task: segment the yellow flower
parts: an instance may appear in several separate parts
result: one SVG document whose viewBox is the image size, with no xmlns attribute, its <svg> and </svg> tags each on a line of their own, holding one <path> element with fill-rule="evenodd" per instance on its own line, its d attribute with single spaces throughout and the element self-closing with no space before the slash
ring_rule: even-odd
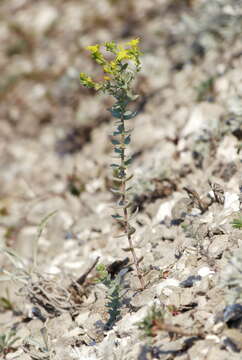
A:
<svg viewBox="0 0 242 360">
<path fill-rule="evenodd" d="M 94 45 L 88 46 L 85 48 L 91 52 L 91 54 L 92 58 L 100 65 L 104 65 L 106 62 L 103 55 L 100 51 L 100 45 L 98 44 Z"/>
<path fill-rule="evenodd" d="M 95 83 L 94 88 L 96 91 L 100 90 L 102 88 L 102 84 L 100 83 Z"/>
<path fill-rule="evenodd" d="M 92 54 L 97 53 L 99 52 L 100 46 L 101 45 L 96 44 L 98 45 L 94 45 L 88 46 L 85 48 L 90 51 Z"/>
<path fill-rule="evenodd" d="M 137 39 L 132 39 L 131 41 L 127 42 L 127 46 L 128 45 L 132 47 L 137 47 L 137 45 L 138 45 L 140 40 L 138 39 L 140 38 L 135 38 Z"/>
<path fill-rule="evenodd" d="M 116 61 L 120 61 L 125 59 L 129 59 L 131 58 L 129 54 L 128 50 L 122 49 L 117 53 L 116 60 Z"/>
<path fill-rule="evenodd" d="M 116 61 L 111 61 L 110 63 L 106 63 L 105 67 L 104 65 L 103 68 L 104 72 L 108 73 L 112 75 L 113 75 L 117 74 L 118 70 Z"/>
<path fill-rule="evenodd" d="M 95 88 L 97 84 L 90 78 L 92 77 L 90 77 L 84 73 L 80 73 L 80 81 L 82 85 L 88 88 Z"/>
<path fill-rule="evenodd" d="M 105 90 L 109 83 L 109 81 L 118 82 L 126 72 L 127 67 L 129 66 L 128 61 L 125 64 L 125 60 L 129 60 L 135 65 L 136 71 L 140 71 L 140 61 L 139 57 L 142 54 L 139 49 L 139 38 L 135 38 L 124 44 L 117 44 L 113 41 L 102 44 L 91 45 L 86 47 L 87 50 L 90 51 L 92 59 L 101 66 L 104 72 L 103 82 L 94 82 L 91 77 L 90 77 L 84 73 L 80 73 L 80 78 L 81 84 L 88 88 L 92 88 L 98 90 Z M 114 58 L 110 61 L 106 60 L 101 50 L 102 45 L 104 49 L 114 54 Z"/>
<path fill-rule="evenodd" d="M 106 50 L 112 52 L 112 53 L 116 53 L 117 47 L 117 46 L 114 41 L 110 42 L 106 42 L 105 45 Z"/>
</svg>

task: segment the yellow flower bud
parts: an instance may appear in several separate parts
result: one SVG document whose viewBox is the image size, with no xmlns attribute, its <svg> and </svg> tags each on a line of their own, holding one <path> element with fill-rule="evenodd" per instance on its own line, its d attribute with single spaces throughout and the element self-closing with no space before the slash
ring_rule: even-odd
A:
<svg viewBox="0 0 242 360">
<path fill-rule="evenodd" d="M 80 73 L 80 81 L 83 86 L 90 88 L 95 88 L 96 84 L 88 75 L 84 73 Z"/>
<path fill-rule="evenodd" d="M 98 45 L 94 45 L 88 46 L 85 48 L 88 50 L 93 54 L 94 53 L 98 53 L 100 48 L 100 45 L 96 44 Z"/>
<path fill-rule="evenodd" d="M 131 41 L 127 42 L 127 46 L 128 45 L 132 47 L 137 47 L 137 45 L 138 45 L 140 40 L 138 39 L 140 38 L 135 38 L 137 39 L 132 39 Z"/>
<path fill-rule="evenodd" d="M 123 49 L 121 50 L 117 53 L 116 60 L 116 61 L 120 61 L 125 59 L 129 59 L 131 58 L 128 52 L 128 50 Z"/>
</svg>

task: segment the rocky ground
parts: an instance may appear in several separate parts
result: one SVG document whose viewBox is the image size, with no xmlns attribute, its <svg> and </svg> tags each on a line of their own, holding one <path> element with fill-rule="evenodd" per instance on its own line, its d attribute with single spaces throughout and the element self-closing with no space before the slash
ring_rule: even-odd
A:
<svg viewBox="0 0 242 360">
<path fill-rule="evenodd" d="M 0 358 L 27 360 L 33 359 L 172 360 L 238 360 L 242 358 L 242 245 L 241 190 L 242 89 L 241 58 L 242 3 L 236 0 L 154 0 L 150 1 L 90 0 L 85 1 L 71 0 L 34 1 L 28 0 L 1 0 L 0 5 L 0 102 L 0 170 L 0 277 Z M 84 48 L 88 45 L 106 41 L 126 41 L 140 36 L 142 52 L 142 70 L 137 80 L 136 91 L 140 96 L 136 104 L 140 114 L 133 121 L 131 149 L 135 157 L 131 169 L 134 175 L 132 201 L 140 210 L 133 224 L 137 230 L 133 238 L 147 287 L 141 292 L 126 239 L 113 239 L 114 226 L 110 216 L 115 198 L 110 192 L 110 168 L 112 148 L 108 138 L 113 122 L 106 109 L 112 102 L 108 97 L 79 86 L 79 71 L 99 75 Z"/>
</svg>

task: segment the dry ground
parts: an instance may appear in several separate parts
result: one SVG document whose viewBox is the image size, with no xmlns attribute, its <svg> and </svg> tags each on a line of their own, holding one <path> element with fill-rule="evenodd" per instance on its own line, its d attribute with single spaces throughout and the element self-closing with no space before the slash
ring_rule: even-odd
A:
<svg viewBox="0 0 242 360">
<path fill-rule="evenodd" d="M 26 360 L 33 359 L 172 360 L 239 360 L 242 356 L 241 294 L 242 230 L 233 226 L 233 221 L 240 218 L 242 180 L 241 175 L 242 104 L 241 43 L 242 5 L 240 1 L 224 0 L 129 0 L 67 0 L 0 0 L 0 154 L 0 269 L 2 278 L 9 272 L 14 279 L 0 282 L 0 358 Z M 126 41 L 140 36 L 142 51 L 142 70 L 137 80 L 136 91 L 140 95 L 136 105 L 140 113 L 133 121 L 134 129 L 131 146 L 134 157 L 132 168 L 134 175 L 132 201 L 140 210 L 134 224 L 137 230 L 134 241 L 148 287 L 143 291 L 137 291 L 138 283 L 125 239 L 114 239 L 110 205 L 115 200 L 110 192 L 110 155 L 112 150 L 108 137 L 113 122 L 106 110 L 111 100 L 80 87 L 78 78 L 81 71 L 100 76 L 83 49 L 88 45 L 111 40 Z M 96 263 L 106 265 L 116 281 L 120 297 L 118 305 L 119 315 L 110 321 L 107 305 L 110 301 L 105 285 L 97 281 Z"/>
</svg>

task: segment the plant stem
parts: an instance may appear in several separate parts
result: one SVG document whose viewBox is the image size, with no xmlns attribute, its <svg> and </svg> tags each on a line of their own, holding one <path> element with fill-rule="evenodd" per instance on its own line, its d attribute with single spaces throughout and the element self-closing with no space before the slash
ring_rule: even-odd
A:
<svg viewBox="0 0 242 360">
<path fill-rule="evenodd" d="M 125 206 L 127 202 L 126 181 L 125 182 L 126 177 L 125 162 L 125 122 L 123 117 L 119 120 L 121 120 L 121 125 L 123 130 L 121 134 L 121 138 L 120 140 L 122 151 L 120 155 L 121 162 L 122 176 L 122 180 L 120 189 L 122 193 L 121 200 L 122 204 L 124 205 L 123 209 L 124 221 L 124 231 L 127 237 L 129 245 L 130 250 L 132 254 L 134 263 L 136 268 L 137 275 L 139 279 L 141 286 L 142 290 L 143 289 L 145 288 L 145 284 L 142 273 L 140 269 L 138 260 L 135 251 L 133 244 L 132 238 L 132 234 L 130 234 L 130 229 L 128 211 L 126 206 Z"/>
</svg>

